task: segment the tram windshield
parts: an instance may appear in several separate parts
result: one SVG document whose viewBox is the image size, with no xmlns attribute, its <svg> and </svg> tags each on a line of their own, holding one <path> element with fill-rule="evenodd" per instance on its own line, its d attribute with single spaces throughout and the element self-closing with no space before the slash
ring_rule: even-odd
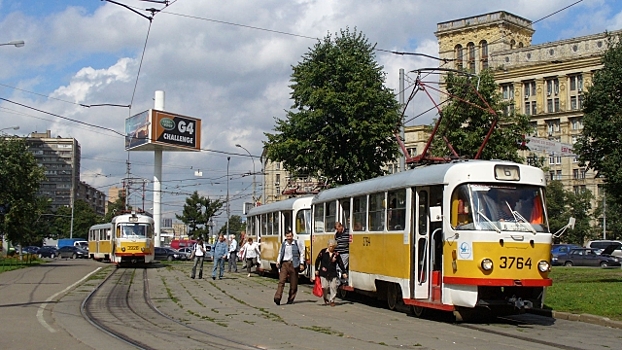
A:
<svg viewBox="0 0 622 350">
<path fill-rule="evenodd" d="M 153 233 L 151 232 L 150 225 L 146 224 L 141 224 L 138 223 L 134 224 L 120 224 L 117 228 L 117 237 L 130 238 L 139 238 L 152 237 Z"/>
<path fill-rule="evenodd" d="M 451 216 L 452 227 L 459 230 L 494 230 L 498 232 L 505 231 L 548 232 L 549 228 L 544 209 L 543 194 L 540 187 L 523 185 L 473 184 L 466 184 L 457 187 L 452 195 Z"/>
</svg>

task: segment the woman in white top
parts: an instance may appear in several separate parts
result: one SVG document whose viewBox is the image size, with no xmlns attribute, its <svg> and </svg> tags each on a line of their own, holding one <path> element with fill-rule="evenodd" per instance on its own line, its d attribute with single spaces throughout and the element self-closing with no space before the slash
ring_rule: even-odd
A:
<svg viewBox="0 0 622 350">
<path fill-rule="evenodd" d="M 247 273 L 248 271 L 248 277 L 251 277 L 251 270 L 252 266 L 259 266 L 257 259 L 260 255 L 259 245 L 257 242 L 253 242 L 253 238 L 249 237 L 247 241 L 242 248 L 244 252 L 243 257 L 246 261 Z"/>
<path fill-rule="evenodd" d="M 194 279 L 196 271 L 197 265 L 199 265 L 199 273 L 198 278 L 202 280 L 203 268 L 203 264 L 206 253 L 206 248 L 204 244 L 202 239 L 199 239 L 195 245 L 194 244 L 194 249 L 192 254 L 194 257 L 194 262 L 191 274 L 191 278 Z"/>
</svg>

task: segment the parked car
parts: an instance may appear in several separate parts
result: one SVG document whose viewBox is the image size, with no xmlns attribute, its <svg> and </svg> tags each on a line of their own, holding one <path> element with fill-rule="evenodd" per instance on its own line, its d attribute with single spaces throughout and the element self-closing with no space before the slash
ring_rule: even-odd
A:
<svg viewBox="0 0 622 350">
<path fill-rule="evenodd" d="M 206 245 L 206 249 L 207 253 L 205 259 L 203 260 L 208 261 L 213 261 L 213 256 L 211 252 L 211 248 L 212 248 L 210 245 Z M 184 252 L 188 255 L 188 259 L 192 253 L 193 248 L 190 247 L 186 247 L 184 248 L 179 249 L 180 252 Z"/>
<path fill-rule="evenodd" d="M 621 241 L 611 240 L 592 240 L 587 243 L 585 247 L 588 248 L 604 250 L 611 245 L 615 246 L 614 250 L 609 255 L 617 256 L 618 257 L 622 257 L 622 243 Z"/>
<path fill-rule="evenodd" d="M 58 256 L 61 258 L 73 259 L 80 258 L 88 258 L 88 251 L 85 250 L 81 248 L 74 246 L 65 246 L 58 249 Z"/>
<path fill-rule="evenodd" d="M 556 266 L 561 265 L 561 263 L 559 263 L 558 257 L 561 255 L 566 254 L 572 249 L 582 248 L 581 246 L 573 244 L 555 244 L 552 246 L 551 253 L 551 265 Z"/>
<path fill-rule="evenodd" d="M 41 258 L 51 258 L 53 259 L 58 256 L 58 251 L 56 247 L 50 246 L 44 246 L 39 249 L 37 253 L 40 259 Z"/>
<path fill-rule="evenodd" d="M 168 247 L 155 247 L 155 254 L 154 259 L 160 261 L 166 260 L 169 261 L 178 260 L 182 260 L 182 255 L 185 256 L 185 254 Z"/>
<path fill-rule="evenodd" d="M 40 247 L 34 246 L 25 246 L 27 247 L 23 247 L 21 251 L 23 255 L 24 254 L 31 254 L 35 255 L 37 254 Z"/>
<path fill-rule="evenodd" d="M 588 248 L 579 248 L 571 249 L 568 254 L 561 255 L 558 257 L 558 261 L 561 265 L 568 266 L 598 266 L 603 267 L 621 266 L 620 258 L 616 257 L 610 255 L 615 246 L 611 245 L 604 250 L 600 255 L 594 249 Z"/>
</svg>

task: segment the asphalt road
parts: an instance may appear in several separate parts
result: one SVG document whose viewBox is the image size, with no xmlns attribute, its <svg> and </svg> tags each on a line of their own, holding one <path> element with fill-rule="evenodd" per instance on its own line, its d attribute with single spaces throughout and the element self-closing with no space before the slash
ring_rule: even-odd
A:
<svg viewBox="0 0 622 350">
<path fill-rule="evenodd" d="M 152 303 L 162 312 L 191 327 L 216 333 L 221 337 L 257 348 L 268 349 L 381 349 L 387 348 L 416 349 L 587 349 L 620 348 L 621 330 L 595 324 L 531 315 L 489 324 L 470 325 L 456 324 L 448 317 L 437 315 L 427 319 L 418 319 L 403 313 L 387 310 L 380 302 L 358 297 L 339 301 L 335 307 L 326 306 L 312 294 L 310 286 L 301 286 L 294 304 L 276 306 L 272 300 L 276 285 L 276 279 L 254 275 L 250 278 L 244 273 L 226 273 L 223 280 L 210 279 L 211 264 L 206 264 L 205 279 L 189 279 L 191 263 L 176 263 L 148 269 L 148 282 Z M 87 260 L 57 260 L 43 265 L 0 274 L 0 346 L 4 349 L 125 349 L 131 347 L 101 332 L 85 321 L 80 312 L 82 301 L 113 268 L 109 265 Z M 204 349 L 223 348 L 206 342 Z M 140 325 L 136 325 L 136 332 L 140 332 Z M 181 343 L 178 348 L 189 348 Z"/>
</svg>

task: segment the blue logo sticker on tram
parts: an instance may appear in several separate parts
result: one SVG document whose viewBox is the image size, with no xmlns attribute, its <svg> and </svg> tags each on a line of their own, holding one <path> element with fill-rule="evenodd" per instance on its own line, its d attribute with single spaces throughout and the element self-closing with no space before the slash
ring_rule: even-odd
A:
<svg viewBox="0 0 622 350">
<path fill-rule="evenodd" d="M 471 252 L 472 254 L 471 246 L 466 242 L 462 242 L 460 245 L 459 251 L 459 255 L 461 259 L 466 260 L 470 260 L 472 259 Z"/>
</svg>

